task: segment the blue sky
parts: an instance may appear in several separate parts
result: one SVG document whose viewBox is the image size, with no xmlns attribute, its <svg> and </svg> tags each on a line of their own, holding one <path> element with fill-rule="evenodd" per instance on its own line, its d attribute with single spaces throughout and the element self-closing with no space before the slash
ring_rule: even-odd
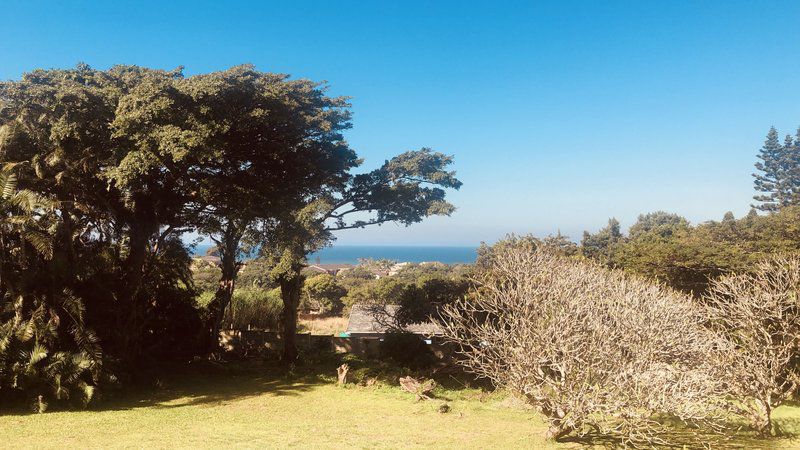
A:
<svg viewBox="0 0 800 450">
<path fill-rule="evenodd" d="M 119 63 L 165 68 L 185 65 L 187 75 L 251 62 L 260 69 L 330 82 L 331 94 L 352 96 L 355 127 L 346 136 L 372 169 L 397 152 L 427 146 L 456 156 L 456 168 L 465 186 L 450 197 L 459 209 L 451 218 L 435 218 L 409 228 L 391 225 L 341 234 L 340 244 L 395 244 L 468 245 L 494 240 L 508 232 L 545 234 L 558 231 L 578 239 L 583 229 L 596 230 L 613 215 L 628 227 L 640 213 L 656 210 L 677 212 L 696 222 L 719 218 L 729 209 L 738 216 L 747 212 L 753 192 L 751 178 L 755 156 L 770 125 L 785 135 L 800 126 L 800 26 L 800 2 L 737 1 L 513 2 L 373 2 L 159 1 L 119 2 L 3 0 L 0 34 L 0 79 L 17 79 L 23 72 L 40 67 L 68 67 L 82 61 L 101 69 Z"/>
</svg>

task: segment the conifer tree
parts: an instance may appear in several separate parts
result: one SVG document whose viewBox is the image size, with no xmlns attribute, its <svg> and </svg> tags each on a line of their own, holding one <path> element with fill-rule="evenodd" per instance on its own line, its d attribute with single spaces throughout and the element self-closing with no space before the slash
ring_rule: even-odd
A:
<svg viewBox="0 0 800 450">
<path fill-rule="evenodd" d="M 800 204 L 800 146 L 797 139 L 793 141 L 791 136 L 787 136 L 783 144 L 779 143 L 778 132 L 773 126 L 769 132 L 766 140 L 757 157 L 761 160 L 755 164 L 758 173 L 754 174 L 754 187 L 758 193 L 753 198 L 760 203 L 752 206 L 760 211 L 774 212 L 786 206 Z"/>
<path fill-rule="evenodd" d="M 790 184 L 792 187 L 792 192 L 791 205 L 800 205 L 800 128 L 798 128 L 792 147 L 787 153 L 787 157 L 790 167 L 789 174 Z"/>
</svg>

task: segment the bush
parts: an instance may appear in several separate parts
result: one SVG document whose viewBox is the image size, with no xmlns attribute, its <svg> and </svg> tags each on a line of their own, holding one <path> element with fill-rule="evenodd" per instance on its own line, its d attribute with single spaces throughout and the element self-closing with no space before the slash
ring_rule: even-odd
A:
<svg viewBox="0 0 800 450">
<path fill-rule="evenodd" d="M 305 281 L 301 301 L 301 309 L 308 311 L 311 310 L 319 312 L 321 314 L 337 314 L 341 312 L 343 308 L 342 298 L 347 292 L 342 286 L 338 285 L 335 278 L 329 274 L 321 274 L 310 278 Z"/>
<path fill-rule="evenodd" d="M 762 262 L 753 274 L 728 276 L 714 281 L 706 298 L 713 326 L 727 339 L 728 360 L 724 365 L 728 372 L 727 378 L 738 401 L 733 405 L 736 412 L 749 420 L 754 428 L 763 434 L 772 434 L 771 414 L 773 410 L 789 399 L 796 391 L 800 382 L 800 369 L 798 365 L 798 352 L 800 348 L 800 257 L 783 258 L 779 257 Z"/>
<path fill-rule="evenodd" d="M 351 308 L 354 304 L 398 304 L 409 284 L 390 277 L 384 277 L 367 282 L 349 290 L 346 295 L 342 298 L 342 302 L 347 309 Z"/>
<path fill-rule="evenodd" d="M 436 360 L 428 346 L 420 336 L 406 332 L 391 332 L 386 334 L 380 344 L 380 353 L 382 357 L 392 359 L 401 366 L 412 369 L 419 369 L 428 367 Z"/>
<path fill-rule="evenodd" d="M 726 388 L 718 369 L 720 341 L 713 332 L 704 328 L 705 316 L 689 297 L 634 277 L 556 255 L 524 242 L 495 247 L 480 276 L 481 287 L 471 296 L 444 310 L 446 334 L 460 349 L 463 364 L 471 371 L 519 394 L 540 410 L 550 423 L 547 437 L 557 439 L 572 433 L 583 435 L 593 430 L 622 439 L 623 443 L 664 443 L 664 425 L 660 418 L 671 417 L 690 424 L 720 426 L 725 416 Z"/>
<path fill-rule="evenodd" d="M 217 265 L 200 260 L 192 262 L 192 277 L 195 288 L 201 292 L 214 292 L 218 287 L 222 272 L 221 270 Z"/>
<path fill-rule="evenodd" d="M 101 368 L 102 354 L 95 335 L 83 324 L 84 310 L 79 298 L 66 291 L 51 297 L 47 303 L 41 298 L 33 296 L 21 297 L 12 302 L 7 297 L 2 299 L 0 314 L 0 394 L 0 401 L 12 402 L 16 400 L 27 400 L 35 411 L 44 412 L 50 403 L 72 403 L 85 406 L 91 401 Z"/>
</svg>

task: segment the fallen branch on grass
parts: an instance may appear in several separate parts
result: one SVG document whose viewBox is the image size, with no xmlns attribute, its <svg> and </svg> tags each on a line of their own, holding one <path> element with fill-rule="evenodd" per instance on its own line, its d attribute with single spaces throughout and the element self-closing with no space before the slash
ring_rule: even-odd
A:
<svg viewBox="0 0 800 450">
<path fill-rule="evenodd" d="M 435 381 L 431 379 L 421 382 L 409 376 L 408 377 L 404 377 L 399 380 L 401 387 L 406 391 L 416 395 L 418 401 L 432 399 L 434 397 L 432 392 L 436 385 Z"/>
</svg>

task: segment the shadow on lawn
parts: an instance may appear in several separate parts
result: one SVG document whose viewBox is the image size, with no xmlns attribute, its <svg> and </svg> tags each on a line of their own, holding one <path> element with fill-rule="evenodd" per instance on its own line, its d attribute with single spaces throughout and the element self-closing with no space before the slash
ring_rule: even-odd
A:
<svg viewBox="0 0 800 450">
<path fill-rule="evenodd" d="M 240 362 L 221 365 L 204 361 L 183 367 L 166 371 L 156 381 L 154 387 L 132 389 L 96 403 L 91 409 L 100 411 L 123 410 L 138 408 L 179 408 L 191 406 L 217 404 L 264 395 L 283 396 L 295 396 L 313 389 L 316 386 L 331 383 L 330 379 L 321 374 L 303 373 L 298 374 L 278 365 L 269 366 L 262 363 Z"/>
<path fill-rule="evenodd" d="M 656 444 L 655 448 L 674 449 L 763 449 L 774 447 L 780 440 L 791 439 L 796 439 L 798 435 L 787 430 L 791 429 L 796 430 L 799 422 L 792 419 L 780 419 L 775 422 L 778 429 L 775 437 L 760 437 L 753 431 L 745 427 L 737 430 L 727 430 L 725 434 L 715 433 L 700 429 L 674 427 L 661 437 L 668 443 Z M 558 441 L 564 443 L 572 443 L 591 448 L 606 448 L 610 449 L 627 448 L 624 442 L 617 438 L 601 435 L 593 432 L 582 436 L 568 436 Z M 647 445 L 641 445 L 642 448 L 651 448 Z"/>
</svg>

